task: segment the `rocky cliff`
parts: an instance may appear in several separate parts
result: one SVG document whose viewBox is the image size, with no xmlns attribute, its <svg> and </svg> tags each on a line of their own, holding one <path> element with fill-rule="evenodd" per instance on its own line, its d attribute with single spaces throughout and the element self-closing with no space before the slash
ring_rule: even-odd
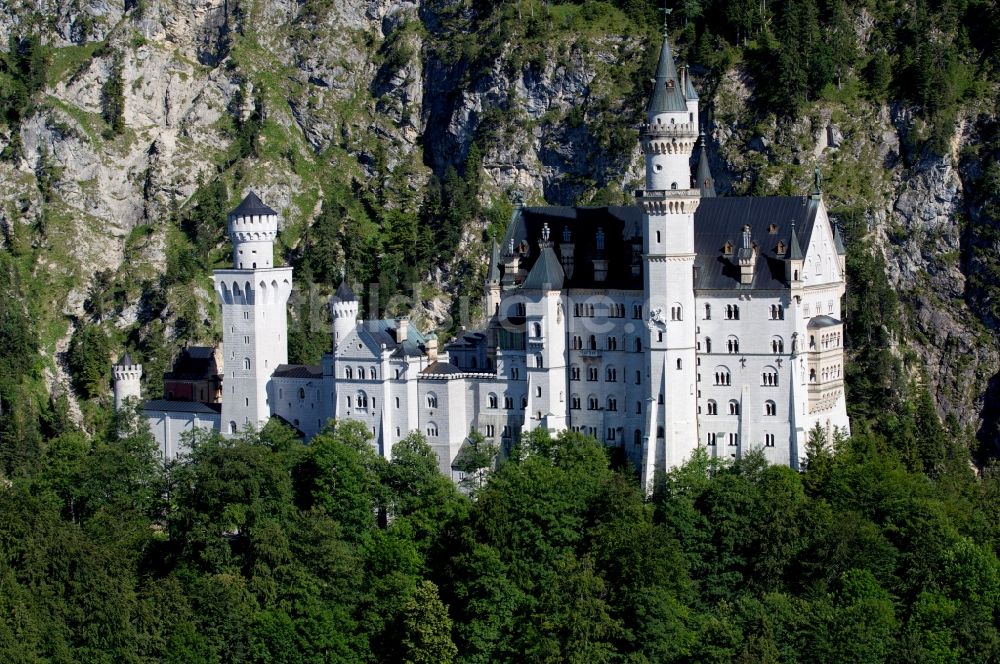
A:
<svg viewBox="0 0 1000 664">
<path fill-rule="evenodd" d="M 220 214 L 205 222 L 208 192 L 223 192 L 222 211 L 251 187 L 282 214 L 284 259 L 295 263 L 324 241 L 341 271 L 357 235 L 371 235 L 369 270 L 378 275 L 396 245 L 383 237 L 403 214 L 411 225 L 442 214 L 425 192 L 442 181 L 447 198 L 450 167 L 474 188 L 464 193 L 475 200 L 453 253 L 410 266 L 424 283 L 418 302 L 429 326 L 445 318 L 455 295 L 478 287 L 489 226 L 502 223 L 511 192 L 555 204 L 624 202 L 641 169 L 634 131 L 653 64 L 655 32 L 605 3 L 564 4 L 516 3 L 495 11 L 462 1 L 214 0 L 208 2 L 68 0 L 47 3 L 24 0 L 0 8 L 0 42 L 15 50 L 18 40 L 35 33 L 48 49 L 47 79 L 20 120 L 0 128 L 0 215 L 8 250 L 21 256 L 45 301 L 37 305 L 51 384 L 70 385 L 60 355 L 80 324 L 99 324 L 114 332 L 114 345 L 146 348 L 163 363 L 180 336 L 211 340 L 215 314 L 205 276 L 225 255 Z M 983 215 L 983 201 L 971 193 L 985 170 L 974 144 L 993 112 L 967 105 L 956 116 L 951 151 L 939 157 L 911 147 L 920 123 L 909 106 L 835 93 L 811 102 L 791 122 L 760 110 L 753 74 L 736 60 L 722 67 L 694 69 L 707 118 L 713 166 L 722 192 L 804 192 L 819 164 L 830 209 L 863 212 L 868 232 L 852 238 L 851 251 L 879 251 L 904 304 L 906 336 L 897 350 L 915 376 L 926 378 L 942 414 L 991 435 L 993 420 L 986 396 L 1000 369 L 995 324 L 965 283 L 978 264 L 971 259 L 969 225 Z M 319 238 L 313 229 L 326 211 L 334 219 Z M 204 249 L 204 261 L 182 260 L 192 247 Z M 863 13 L 853 16 L 860 32 L 870 29 Z"/>
</svg>

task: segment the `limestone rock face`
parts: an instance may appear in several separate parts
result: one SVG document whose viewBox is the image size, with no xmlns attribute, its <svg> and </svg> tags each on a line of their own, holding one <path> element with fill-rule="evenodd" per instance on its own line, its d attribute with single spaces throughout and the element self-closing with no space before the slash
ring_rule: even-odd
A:
<svg viewBox="0 0 1000 664">
<path fill-rule="evenodd" d="M 0 227 L 7 238 L 45 224 L 43 265 L 56 275 L 52 311 L 81 318 L 94 276 L 102 270 L 136 270 L 135 281 L 156 281 L 166 270 L 171 220 L 188 209 L 199 186 L 221 177 L 234 200 L 252 186 L 282 215 L 288 257 L 300 253 L 303 232 L 328 203 L 331 188 L 349 192 L 398 176 L 412 193 L 453 165 L 461 171 L 473 143 L 483 157 L 479 197 L 485 205 L 521 191 L 527 201 L 557 204 L 631 202 L 630 190 L 643 179 L 635 125 L 640 121 L 652 63 L 641 37 L 562 31 L 559 38 L 527 52 L 510 42 L 475 33 L 474 9 L 467 3 L 414 0 L 232 1 L 20 0 L 0 4 L 0 49 L 44 13 L 42 38 L 55 54 L 47 86 L 17 130 L 0 126 L 0 150 L 20 144 L 22 157 L 0 161 Z M 812 104 L 794 122 L 752 112 L 756 83 L 741 64 L 715 77 L 693 67 L 717 190 L 725 193 L 805 193 L 819 164 L 828 206 L 863 210 L 874 242 L 886 257 L 890 279 L 899 289 L 942 415 L 950 413 L 975 426 L 989 380 L 1000 386 L 997 346 L 963 302 L 969 267 L 962 264 L 963 232 L 957 215 L 971 216 L 960 154 L 973 138 L 959 130 L 952 154 L 935 160 L 913 152 L 914 111 L 903 106 Z M 481 279 L 484 220 L 469 220 L 457 250 L 421 277 L 428 289 L 418 300 L 425 323 L 447 321 L 457 284 Z M 161 311 L 163 330 L 171 331 L 183 298 L 154 305 L 133 296 L 108 317 L 120 327 L 149 323 L 149 310 Z M 108 80 L 120 70 L 124 130 L 112 133 L 104 116 Z M 252 148 L 239 144 L 239 125 L 260 120 L 266 124 Z M 210 296 L 200 294 L 194 312 L 211 320 Z M 867 40 L 872 18 L 862 10 L 857 28 L 862 41 Z M 416 204 L 389 199 L 384 207 Z"/>
</svg>

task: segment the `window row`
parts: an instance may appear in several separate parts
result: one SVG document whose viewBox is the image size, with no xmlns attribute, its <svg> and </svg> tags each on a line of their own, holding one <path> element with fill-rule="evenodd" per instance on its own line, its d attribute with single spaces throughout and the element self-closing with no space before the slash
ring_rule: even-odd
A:
<svg viewBox="0 0 1000 664">
<path fill-rule="evenodd" d="M 355 372 L 353 368 L 347 365 L 344 370 L 344 378 L 350 380 L 355 378 Z M 358 380 L 365 380 L 366 372 L 364 367 L 358 366 L 356 375 Z M 377 371 L 375 367 L 370 367 L 368 371 L 368 376 L 369 380 L 377 380 Z M 396 378 L 401 378 L 400 370 L 398 368 Z"/>
<path fill-rule="evenodd" d="M 777 407 L 774 401 L 768 400 L 764 402 L 763 411 L 765 416 L 777 416 Z M 706 415 L 718 415 L 718 402 L 713 399 L 709 399 L 706 403 Z M 740 415 L 740 403 L 736 400 L 730 400 L 728 403 L 728 411 L 729 415 Z"/>
</svg>

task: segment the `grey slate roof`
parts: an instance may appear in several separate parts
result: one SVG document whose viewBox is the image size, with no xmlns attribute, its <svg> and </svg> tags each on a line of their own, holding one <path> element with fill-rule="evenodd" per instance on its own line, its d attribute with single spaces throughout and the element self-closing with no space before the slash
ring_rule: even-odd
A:
<svg viewBox="0 0 1000 664">
<path fill-rule="evenodd" d="M 804 257 L 798 238 L 794 222 L 792 225 L 790 238 L 790 245 L 788 254 L 788 258 L 792 260 L 803 260 Z"/>
<path fill-rule="evenodd" d="M 701 135 L 701 146 L 696 176 L 699 189 L 703 198 L 715 197 L 716 195 L 713 176 L 712 176 L 708 159 L 706 142 L 704 134 Z"/>
<path fill-rule="evenodd" d="M 215 360 L 215 353 L 213 347 L 190 346 L 184 348 L 174 362 L 170 371 L 164 374 L 164 379 L 187 380 L 199 380 L 211 378 L 219 375 L 219 369 Z"/>
<path fill-rule="evenodd" d="M 412 324 L 407 325 L 407 340 L 397 340 L 397 329 L 395 320 L 367 320 L 359 325 L 364 334 L 368 335 L 377 346 L 385 345 L 394 357 L 409 357 L 424 355 L 423 347 L 428 339 Z"/>
<path fill-rule="evenodd" d="M 117 366 L 129 366 L 134 364 L 130 355 L 126 350 L 124 354 L 121 358 L 117 364 Z"/>
<path fill-rule="evenodd" d="M 322 379 L 322 366 L 315 365 L 281 364 L 274 370 L 273 377 L 280 378 Z"/>
<path fill-rule="evenodd" d="M 353 301 L 357 301 L 357 298 L 353 291 L 347 283 L 346 279 L 340 283 L 335 293 L 334 300 L 342 302 Z"/>
<path fill-rule="evenodd" d="M 536 290 L 562 290 L 565 274 L 557 256 L 551 246 L 546 246 L 541 249 L 541 254 L 529 273 L 521 288 Z"/>
<path fill-rule="evenodd" d="M 784 257 L 776 254 L 779 240 L 791 249 L 791 226 L 795 222 L 797 236 L 808 243 L 820 201 L 802 196 L 776 197 L 719 197 L 702 199 L 695 213 L 695 288 L 700 289 L 778 289 L 787 287 Z M 529 249 L 522 259 L 530 275 L 542 254 L 539 242 L 542 227 L 546 222 L 558 237 L 567 225 L 573 236 L 574 269 L 572 277 L 564 277 L 563 288 L 599 288 L 641 291 L 644 285 L 641 270 L 633 271 L 633 261 L 641 261 L 641 238 L 642 210 L 636 206 L 592 207 L 526 207 L 519 210 L 508 230 L 503 247 L 513 239 L 515 246 L 524 241 Z M 744 225 L 750 225 L 752 242 L 758 244 L 753 283 L 740 286 L 740 271 L 734 256 L 723 256 L 723 248 L 728 240 L 734 248 L 739 246 Z M 597 254 L 595 237 L 598 227 L 605 232 L 605 257 L 608 261 L 608 274 L 602 283 L 594 279 L 593 261 Z"/>
<path fill-rule="evenodd" d="M 251 190 L 237 207 L 229 213 L 229 217 L 276 215 L 278 213 L 263 203 L 254 191 Z"/>
<path fill-rule="evenodd" d="M 817 329 L 841 325 L 841 321 L 825 314 L 823 315 L 816 316 L 809 320 L 807 327 L 809 329 Z"/>
<path fill-rule="evenodd" d="M 640 290 L 643 286 L 641 274 L 635 277 L 631 270 L 634 240 L 641 255 L 642 210 L 636 206 L 591 207 L 546 206 L 542 207 L 525 207 L 517 210 L 501 246 L 509 248 L 512 239 L 516 247 L 524 239 L 529 251 L 522 259 L 529 275 L 541 253 L 540 241 L 543 224 L 548 224 L 554 237 L 562 237 L 563 229 L 568 227 L 571 232 L 574 260 L 573 277 L 563 277 L 563 288 L 585 288 L 596 287 Z M 606 236 L 603 258 L 608 260 L 608 273 L 604 282 L 594 281 L 593 259 L 600 257 L 596 245 L 596 230 L 602 228 Z"/>
<path fill-rule="evenodd" d="M 444 377 L 463 373 L 463 371 L 458 367 L 450 363 L 441 361 L 436 361 L 431 363 L 419 373 L 424 376 L 439 376 Z"/>
<path fill-rule="evenodd" d="M 492 244 L 491 256 L 488 271 L 487 280 L 492 282 L 500 280 L 499 255 L 499 249 L 495 239 Z"/>
<path fill-rule="evenodd" d="M 685 97 L 689 100 L 698 100 L 699 98 L 694 88 L 691 79 L 690 72 L 689 70 L 686 77 L 685 92 L 684 90 Z"/>
<path fill-rule="evenodd" d="M 217 414 L 221 412 L 222 403 L 209 403 L 166 400 L 158 399 L 144 402 L 142 406 L 142 410 L 154 412 L 167 412 L 201 414 Z"/>
<path fill-rule="evenodd" d="M 668 38 L 664 36 L 654 81 L 654 87 L 645 112 L 650 113 L 673 112 L 687 112 L 687 107 L 685 98 L 680 82 L 670 48 Z"/>
<path fill-rule="evenodd" d="M 846 250 L 840 233 L 839 228 L 836 224 L 833 224 L 834 241 L 835 249 L 840 256 L 846 255 Z"/>
<path fill-rule="evenodd" d="M 820 202 L 804 196 L 773 196 L 769 197 L 717 197 L 702 200 L 695 214 L 695 249 L 697 256 L 695 266 L 695 288 L 700 290 L 751 289 L 782 289 L 787 287 L 784 258 L 777 255 L 778 241 L 789 243 L 793 223 L 807 240 L 811 235 L 814 221 Z M 750 225 L 752 242 L 757 244 L 757 256 L 752 284 L 740 285 L 740 269 L 732 257 L 723 256 L 723 248 L 727 241 L 735 247 L 740 246 L 742 230 L 745 225 Z"/>
</svg>

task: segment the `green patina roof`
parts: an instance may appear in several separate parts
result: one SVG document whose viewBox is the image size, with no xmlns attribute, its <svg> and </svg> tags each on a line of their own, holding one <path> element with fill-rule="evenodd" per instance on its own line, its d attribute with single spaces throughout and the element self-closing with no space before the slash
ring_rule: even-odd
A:
<svg viewBox="0 0 1000 664">
<path fill-rule="evenodd" d="M 646 109 L 647 113 L 678 112 L 687 112 L 687 106 L 684 93 L 682 90 L 667 36 L 665 35 L 656 72 L 653 91 Z"/>
<path fill-rule="evenodd" d="M 560 290 L 563 286 L 565 274 L 559 261 L 551 246 L 544 246 L 539 257 L 532 268 L 524 282 L 521 288 L 533 290 Z"/>
</svg>

